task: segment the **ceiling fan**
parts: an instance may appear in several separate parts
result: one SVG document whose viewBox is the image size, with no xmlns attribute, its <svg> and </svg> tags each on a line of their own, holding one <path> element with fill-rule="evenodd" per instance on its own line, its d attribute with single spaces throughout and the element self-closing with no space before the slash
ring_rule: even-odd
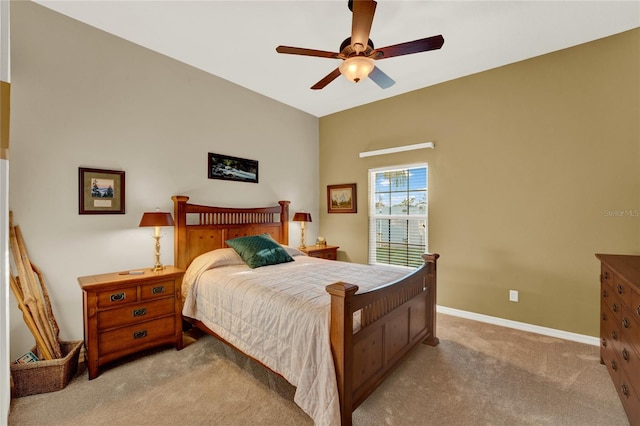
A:
<svg viewBox="0 0 640 426">
<path fill-rule="evenodd" d="M 376 49 L 369 37 L 377 3 L 373 0 L 349 0 L 348 5 L 352 13 L 352 29 L 351 36 L 342 42 L 339 53 L 319 50 L 285 46 L 278 46 L 275 50 L 279 53 L 310 56 L 339 59 L 343 60 L 339 67 L 334 70 L 310 88 L 314 90 L 321 89 L 342 74 L 348 79 L 357 83 L 367 76 L 383 89 L 389 88 L 396 82 L 374 65 L 374 60 L 379 60 L 404 55 L 439 49 L 441 48 L 444 42 L 443 36 L 439 35 Z"/>
</svg>

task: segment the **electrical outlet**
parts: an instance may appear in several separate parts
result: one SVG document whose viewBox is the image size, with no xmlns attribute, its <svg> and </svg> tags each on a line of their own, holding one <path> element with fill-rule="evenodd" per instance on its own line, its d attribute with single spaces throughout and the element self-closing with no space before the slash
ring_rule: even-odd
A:
<svg viewBox="0 0 640 426">
<path fill-rule="evenodd" d="M 509 293 L 509 301 L 514 302 L 518 302 L 519 300 L 519 294 L 517 290 L 510 290 Z"/>
</svg>

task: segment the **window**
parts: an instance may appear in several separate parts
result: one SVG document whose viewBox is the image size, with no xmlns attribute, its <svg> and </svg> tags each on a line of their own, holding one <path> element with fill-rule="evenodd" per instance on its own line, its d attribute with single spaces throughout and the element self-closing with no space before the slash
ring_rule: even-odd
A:
<svg viewBox="0 0 640 426">
<path fill-rule="evenodd" d="M 427 251 L 428 233 L 428 169 L 427 164 L 414 165 L 380 169 L 369 170 L 369 264 L 382 264 L 414 268 L 421 266 L 424 262 L 421 255 Z"/>
</svg>

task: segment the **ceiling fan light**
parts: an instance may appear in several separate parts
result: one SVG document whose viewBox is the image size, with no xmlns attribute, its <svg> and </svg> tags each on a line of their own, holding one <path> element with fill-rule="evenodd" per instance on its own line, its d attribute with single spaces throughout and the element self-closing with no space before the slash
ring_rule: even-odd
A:
<svg viewBox="0 0 640 426">
<path fill-rule="evenodd" d="M 355 56 L 345 60 L 340 64 L 339 69 L 342 75 L 343 75 L 349 80 L 356 83 L 365 78 L 371 73 L 375 66 L 373 60 L 364 56 Z"/>
</svg>

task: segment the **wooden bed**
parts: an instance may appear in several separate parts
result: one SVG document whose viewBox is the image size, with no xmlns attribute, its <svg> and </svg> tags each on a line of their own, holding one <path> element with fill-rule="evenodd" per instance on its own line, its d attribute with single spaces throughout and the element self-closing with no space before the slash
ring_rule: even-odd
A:
<svg viewBox="0 0 640 426">
<path fill-rule="evenodd" d="M 337 380 L 342 425 L 349 426 L 352 422 L 352 413 L 376 388 L 411 349 L 421 342 L 430 345 L 438 345 L 438 340 L 435 334 L 436 322 L 436 264 L 439 254 L 424 254 L 424 266 L 402 279 L 362 294 L 356 294 L 358 286 L 340 282 L 327 285 L 326 290 L 331 296 L 331 313 L 330 338 Z M 187 196 L 173 196 L 174 206 L 174 218 L 175 262 L 177 267 L 184 269 L 200 254 L 216 249 L 226 247 L 225 240 L 243 236 L 267 233 L 281 244 L 288 245 L 289 201 L 280 201 L 278 206 L 262 208 L 226 208 L 189 204 Z M 361 310 L 361 327 L 353 333 L 353 313 Z M 220 338 L 203 324 L 190 318 L 184 319 L 208 333 Z"/>
</svg>

